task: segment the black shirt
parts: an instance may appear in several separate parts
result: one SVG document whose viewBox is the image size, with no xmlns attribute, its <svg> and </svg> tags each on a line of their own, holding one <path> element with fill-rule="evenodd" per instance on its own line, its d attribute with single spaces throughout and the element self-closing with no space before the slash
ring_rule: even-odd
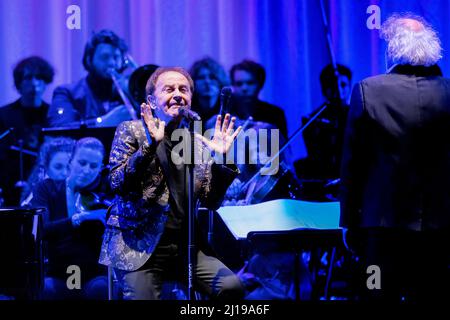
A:
<svg viewBox="0 0 450 320">
<path fill-rule="evenodd" d="M 12 134 L 15 144 L 20 139 L 24 139 L 24 148 L 36 151 L 39 149 L 39 136 L 41 129 L 46 124 L 46 116 L 49 106 L 48 104 L 44 102 L 38 107 L 25 107 L 21 105 L 20 99 L 1 108 L 0 109 L 0 129 L 1 133 L 10 128 L 14 128 Z"/>
<path fill-rule="evenodd" d="M 284 138 L 288 137 L 286 117 L 284 111 L 280 108 L 272 104 L 262 101 L 258 99 L 250 100 L 244 100 L 233 97 L 231 100 L 230 114 L 238 117 L 243 120 L 245 120 L 250 116 L 252 116 L 253 120 L 263 122 L 274 125 L 275 127 L 279 129 Z"/>
<path fill-rule="evenodd" d="M 23 142 L 22 146 L 24 150 L 37 152 L 42 141 L 40 135 L 42 127 L 44 127 L 46 119 L 46 114 L 49 107 L 44 101 L 40 107 L 26 107 L 22 106 L 20 100 L 0 108 L 0 134 L 2 134 L 11 128 L 15 128 L 0 141 L 0 188 L 2 188 L 5 199 L 5 204 L 11 206 L 18 205 L 20 197 L 21 190 L 14 188 L 15 183 L 20 180 L 26 180 L 36 160 L 36 156 L 24 153 L 22 158 L 23 166 L 23 172 L 20 176 L 20 153 L 11 149 L 11 147 L 20 148 L 20 142 Z"/>
<path fill-rule="evenodd" d="M 303 163 L 303 173 L 299 175 L 302 177 L 322 179 L 335 179 L 339 177 L 345 127 L 349 109 L 348 105 L 340 105 L 328 104 L 326 108 L 303 132 L 303 136 L 308 155 L 307 160 L 309 161 Z M 316 110 L 310 116 L 302 118 L 302 124 L 305 125 L 322 107 Z"/>
<path fill-rule="evenodd" d="M 47 275 L 59 277 L 67 277 L 66 270 L 69 265 L 78 265 L 81 269 L 83 273 L 83 279 L 88 279 L 104 273 L 104 268 L 98 264 L 98 260 L 104 227 L 100 221 L 85 221 L 78 227 L 74 227 L 67 211 L 66 192 L 66 184 L 65 180 L 57 181 L 50 179 L 46 179 L 38 184 L 33 193 L 32 205 L 35 207 L 44 207 L 48 210 L 44 216 L 44 235 L 48 248 L 47 254 L 49 261 Z"/>
</svg>

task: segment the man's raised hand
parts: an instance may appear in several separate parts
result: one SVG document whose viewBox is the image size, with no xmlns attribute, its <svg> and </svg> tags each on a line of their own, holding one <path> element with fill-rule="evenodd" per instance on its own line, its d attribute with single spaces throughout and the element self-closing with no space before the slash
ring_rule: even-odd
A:
<svg viewBox="0 0 450 320">
<path fill-rule="evenodd" d="M 149 131 L 151 137 L 154 141 L 158 142 L 162 140 L 164 136 L 164 132 L 166 123 L 163 121 L 161 121 L 157 118 L 153 117 L 150 105 L 142 102 L 141 107 L 141 115 Z"/>
<path fill-rule="evenodd" d="M 218 115 L 216 121 L 214 135 L 212 141 L 202 136 L 201 137 L 202 141 L 212 150 L 220 154 L 226 154 L 229 150 L 234 140 L 240 132 L 242 130 L 242 126 L 239 126 L 236 131 L 233 132 L 233 130 L 236 119 L 235 117 L 230 117 L 230 114 L 227 113 L 222 124 L 222 116 Z"/>
</svg>

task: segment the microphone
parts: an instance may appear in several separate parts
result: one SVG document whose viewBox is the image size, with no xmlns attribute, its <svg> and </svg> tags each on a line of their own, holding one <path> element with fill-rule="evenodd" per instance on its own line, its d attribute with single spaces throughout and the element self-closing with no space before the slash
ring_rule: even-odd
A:
<svg viewBox="0 0 450 320">
<path fill-rule="evenodd" d="M 223 117 L 228 111 L 228 104 L 229 104 L 232 92 L 232 91 L 231 87 L 227 86 L 226 86 L 221 89 L 220 98 L 220 110 L 219 114 Z"/>
<path fill-rule="evenodd" d="M 195 112 L 192 110 L 185 107 L 181 107 L 179 110 L 179 114 L 186 118 L 187 119 L 193 121 L 201 121 L 201 117 Z"/>
</svg>

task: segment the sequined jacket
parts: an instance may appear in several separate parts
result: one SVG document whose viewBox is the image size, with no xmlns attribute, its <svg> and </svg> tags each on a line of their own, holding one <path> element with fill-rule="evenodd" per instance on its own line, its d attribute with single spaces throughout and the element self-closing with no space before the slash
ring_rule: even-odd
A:
<svg viewBox="0 0 450 320">
<path fill-rule="evenodd" d="M 122 270 L 131 271 L 137 270 L 148 260 L 156 246 L 164 230 L 169 210 L 173 210 L 179 214 L 184 210 L 184 190 L 180 186 L 184 177 L 184 164 L 176 164 L 171 158 L 171 152 L 174 144 L 168 135 L 158 144 L 148 142 L 147 135 L 141 120 L 121 122 L 116 131 L 110 155 L 110 179 L 111 187 L 116 196 L 113 204 L 110 208 L 99 261 L 102 264 Z M 206 158 L 202 163 L 195 166 L 195 189 L 196 197 L 200 199 L 202 205 L 212 209 L 218 209 L 226 189 L 238 173 L 237 167 L 233 166 L 215 164 L 211 158 Z M 197 151 L 207 149 L 203 144 L 197 143 Z"/>
</svg>

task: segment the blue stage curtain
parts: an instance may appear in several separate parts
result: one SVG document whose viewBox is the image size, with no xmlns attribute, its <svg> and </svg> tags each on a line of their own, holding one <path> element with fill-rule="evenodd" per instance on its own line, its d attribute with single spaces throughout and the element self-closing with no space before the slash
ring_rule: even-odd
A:
<svg viewBox="0 0 450 320">
<path fill-rule="evenodd" d="M 51 62 L 56 71 L 55 79 L 44 96 L 48 102 L 55 86 L 77 80 L 85 74 L 81 61 L 85 43 L 92 32 L 105 28 L 111 29 L 126 40 L 130 47 L 130 53 L 139 64 L 177 65 L 189 68 L 193 61 L 208 55 L 221 62 L 227 70 L 235 63 L 245 58 L 255 59 L 266 67 L 267 81 L 261 95 L 262 98 L 283 108 L 286 112 L 290 134 L 299 126 L 301 118 L 319 106 L 323 102 L 319 82 L 319 71 L 330 61 L 323 30 L 319 0 L 38 0 L 0 0 L 0 106 L 10 102 L 18 97 L 13 84 L 12 70 L 17 61 L 31 55 L 39 55 Z M 382 22 L 393 12 L 409 11 L 425 17 L 439 32 L 445 51 L 441 66 L 445 74 L 449 72 L 450 64 L 447 56 L 450 34 L 450 0 L 324 0 L 331 29 L 334 50 L 338 62 L 349 66 L 354 71 L 354 83 L 362 78 L 384 72 L 384 45 L 379 39 L 379 30 L 369 30 L 366 26 L 368 5 L 380 6 Z M 68 5 L 78 5 L 81 10 L 81 30 L 69 30 L 66 26 Z M 300 138 L 293 145 L 294 159 L 305 155 L 305 151 Z"/>
</svg>

